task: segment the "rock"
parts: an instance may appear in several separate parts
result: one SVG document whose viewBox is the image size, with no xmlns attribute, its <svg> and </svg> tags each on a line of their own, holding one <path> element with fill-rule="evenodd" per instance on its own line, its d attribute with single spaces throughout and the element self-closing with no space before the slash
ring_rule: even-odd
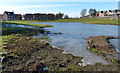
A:
<svg viewBox="0 0 120 73">
<path fill-rule="evenodd" d="M 3 62 L 7 61 L 12 58 L 15 58 L 12 56 L 7 56 L 2 59 Z"/>
<path fill-rule="evenodd" d="M 66 67 L 65 64 L 60 64 L 59 67 Z"/>
<path fill-rule="evenodd" d="M 50 31 L 47 31 L 47 34 L 50 34 Z"/>
<path fill-rule="evenodd" d="M 67 60 L 68 64 L 70 61 L 71 60 Z"/>
<path fill-rule="evenodd" d="M 36 69 L 36 71 L 48 71 L 48 68 L 44 65 L 46 64 L 40 63 L 36 63 L 35 67 Z"/>
<path fill-rule="evenodd" d="M 49 43 L 45 43 L 45 45 L 51 45 Z"/>
<path fill-rule="evenodd" d="M 88 66 L 84 63 L 78 63 L 79 66 L 84 66 L 82 67 Z"/>
<path fill-rule="evenodd" d="M 61 32 L 58 34 L 63 34 Z"/>
</svg>

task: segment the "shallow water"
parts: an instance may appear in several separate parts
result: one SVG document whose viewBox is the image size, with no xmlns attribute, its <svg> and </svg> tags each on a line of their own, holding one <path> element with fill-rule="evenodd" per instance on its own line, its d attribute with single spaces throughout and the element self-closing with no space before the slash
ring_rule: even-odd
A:
<svg viewBox="0 0 120 73">
<path fill-rule="evenodd" d="M 37 28 L 38 30 L 39 27 L 30 26 L 26 25 L 21 25 L 9 24 L 5 24 L 1 26 L 11 27 L 15 27 L 28 28 L 32 28 L 36 29 Z"/>
<path fill-rule="evenodd" d="M 120 52 L 120 47 L 119 43 L 120 39 L 111 39 L 109 40 L 113 47 L 119 52 Z"/>
<path fill-rule="evenodd" d="M 97 56 L 94 54 L 90 52 L 86 49 L 87 44 L 88 45 L 86 41 L 85 42 L 85 38 L 92 36 L 118 36 L 118 26 L 112 25 L 101 25 L 89 24 L 79 23 L 73 22 L 67 23 L 69 22 L 61 23 L 55 22 L 52 22 L 48 23 L 34 23 L 37 24 L 48 24 L 56 26 L 51 28 L 45 28 L 53 32 L 60 32 L 64 34 L 60 35 L 52 35 L 54 36 L 49 35 L 49 36 L 51 39 L 51 41 L 52 45 L 57 46 L 62 46 L 64 47 L 64 51 L 67 53 L 71 53 L 75 55 L 75 56 L 79 56 L 84 57 L 85 63 L 86 64 L 92 64 L 99 63 L 108 64 L 108 62 L 107 62 L 101 57 Z M 113 44 L 115 47 L 115 49 L 117 45 L 118 47 L 118 44 Z M 116 40 L 112 40 L 112 42 L 117 42 Z"/>
</svg>

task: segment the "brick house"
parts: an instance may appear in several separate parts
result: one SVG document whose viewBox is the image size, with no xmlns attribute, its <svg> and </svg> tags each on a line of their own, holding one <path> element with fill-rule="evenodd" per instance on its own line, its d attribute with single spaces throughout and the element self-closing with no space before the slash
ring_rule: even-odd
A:
<svg viewBox="0 0 120 73">
<path fill-rule="evenodd" d="M 33 14 L 26 14 L 24 15 L 23 16 L 24 20 L 33 20 Z"/>
<path fill-rule="evenodd" d="M 53 14 L 49 14 L 47 15 L 48 19 L 52 19 L 50 20 L 55 19 L 55 15 Z"/>
<path fill-rule="evenodd" d="M 20 14 L 14 14 L 14 20 L 22 20 L 22 15 Z"/>
<path fill-rule="evenodd" d="M 6 21 L 10 21 L 14 20 L 14 12 L 10 12 L 6 11 L 3 13 L 3 20 Z"/>
<path fill-rule="evenodd" d="M 38 13 L 34 13 L 36 14 L 33 14 L 33 18 L 34 20 L 38 20 L 42 19 L 42 14 Z"/>
<path fill-rule="evenodd" d="M 47 20 L 48 19 L 48 15 L 46 14 L 41 14 L 41 20 Z"/>
</svg>

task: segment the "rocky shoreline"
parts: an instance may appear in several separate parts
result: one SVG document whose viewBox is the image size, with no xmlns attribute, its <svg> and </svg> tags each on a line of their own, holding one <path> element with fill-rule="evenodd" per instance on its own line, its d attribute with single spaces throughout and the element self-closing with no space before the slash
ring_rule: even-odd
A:
<svg viewBox="0 0 120 73">
<path fill-rule="evenodd" d="M 111 63 L 115 62 L 116 64 L 120 64 L 120 59 L 119 58 L 113 59 L 115 56 L 113 55 L 118 54 L 119 56 L 119 51 L 118 53 L 114 47 L 113 48 L 109 41 L 109 39 L 119 39 L 120 37 L 106 36 L 94 36 L 86 38 L 86 42 L 87 41 L 89 45 L 88 44 L 87 49 L 99 56 L 101 56 L 109 62 Z"/>
</svg>

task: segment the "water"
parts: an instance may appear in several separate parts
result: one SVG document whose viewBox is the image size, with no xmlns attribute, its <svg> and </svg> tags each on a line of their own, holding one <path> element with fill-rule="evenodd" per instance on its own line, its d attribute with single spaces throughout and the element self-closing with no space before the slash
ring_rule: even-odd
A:
<svg viewBox="0 0 120 73">
<path fill-rule="evenodd" d="M 109 40 L 113 47 L 119 52 L 120 52 L 120 48 L 119 43 L 120 39 L 111 39 Z"/>
<path fill-rule="evenodd" d="M 59 32 L 63 33 L 62 35 L 58 35 L 50 36 L 52 35 L 48 36 L 51 38 L 51 44 L 55 46 L 62 46 L 64 47 L 64 51 L 67 53 L 71 53 L 76 56 L 79 56 L 84 57 L 85 63 L 86 64 L 91 64 L 100 63 L 107 64 L 109 63 L 105 61 L 102 57 L 98 56 L 97 56 L 86 49 L 87 44 L 88 45 L 86 41 L 85 42 L 85 38 L 92 36 L 118 36 L 118 26 L 112 25 L 102 25 L 88 24 L 80 23 L 72 22 L 68 23 L 68 22 L 66 23 L 65 21 L 65 23 L 51 22 L 48 23 L 49 22 L 44 23 L 34 23 L 37 24 L 48 24 L 56 26 L 51 28 L 45 28 L 53 32 Z M 115 40 L 109 40 L 112 42 L 118 42 Z M 115 49 L 117 45 L 118 47 L 118 44 L 114 44 L 112 43 L 115 47 Z"/>
<path fill-rule="evenodd" d="M 21 25 L 9 24 L 5 24 L 1 26 L 11 27 L 15 27 L 28 28 L 32 28 L 36 29 L 37 28 L 38 30 L 39 27 L 30 26 L 26 25 Z"/>
</svg>

